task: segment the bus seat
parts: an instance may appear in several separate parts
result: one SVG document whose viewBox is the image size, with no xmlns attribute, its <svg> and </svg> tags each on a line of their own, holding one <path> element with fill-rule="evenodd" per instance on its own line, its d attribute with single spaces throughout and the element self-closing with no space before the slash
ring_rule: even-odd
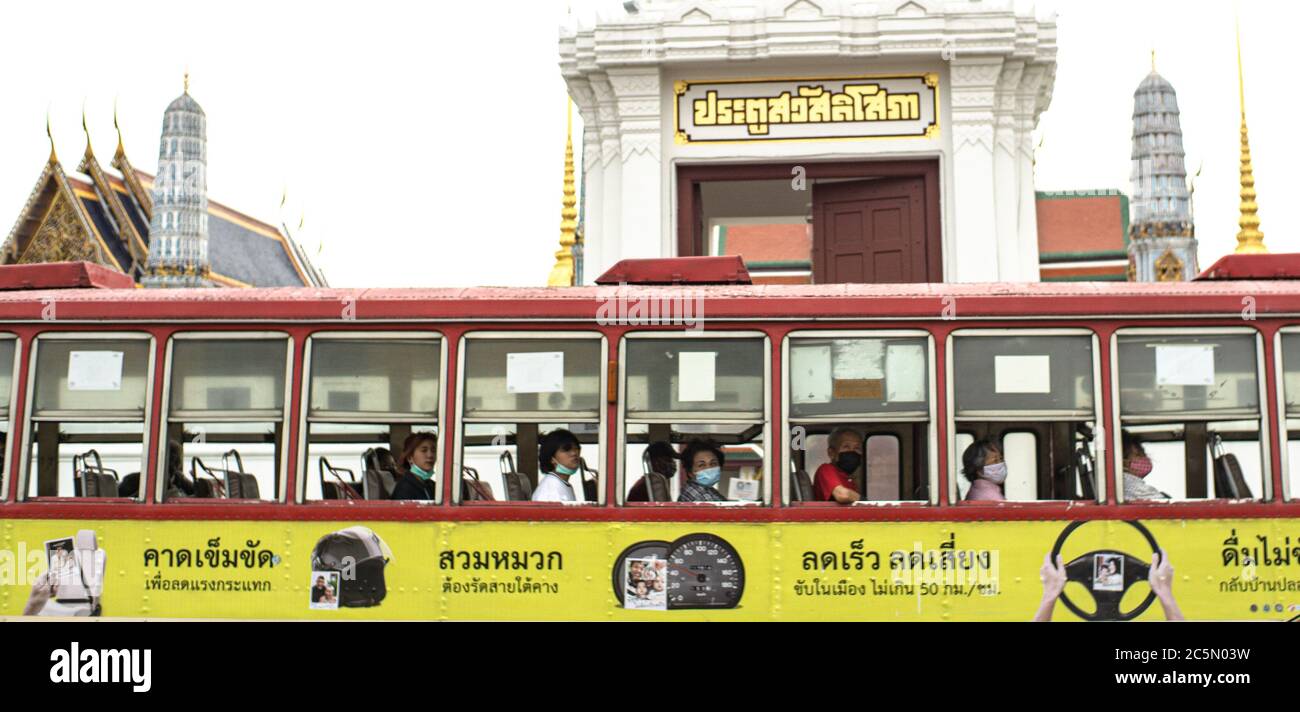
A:
<svg viewBox="0 0 1300 712">
<path fill-rule="evenodd" d="M 346 468 L 337 468 L 331 465 L 326 458 L 322 457 L 319 461 L 320 485 L 323 499 L 332 500 L 346 499 L 347 500 L 360 499 L 361 495 L 356 490 L 364 486 L 355 480 L 355 472 Z M 326 474 L 333 476 L 333 481 L 326 481 Z M 344 478 L 340 473 L 347 473 L 348 477 Z"/>
<path fill-rule="evenodd" d="M 512 455 L 508 452 L 503 452 L 499 459 L 502 477 L 508 501 L 530 501 L 532 494 L 532 488 L 530 480 L 522 473 L 516 472 Z"/>
<path fill-rule="evenodd" d="M 791 501 L 798 502 L 809 502 L 814 501 L 814 490 L 812 482 L 805 469 L 795 469 L 793 479 L 793 485 L 791 489 Z"/>
<path fill-rule="evenodd" d="M 1223 453 L 1214 457 L 1215 489 L 1215 498 L 1238 499 L 1252 499 L 1252 494 L 1242 472 L 1239 462 L 1233 453 Z"/>
<path fill-rule="evenodd" d="M 373 448 L 367 450 L 363 456 L 363 479 L 362 486 L 364 498 L 368 500 L 390 498 L 397 479 L 397 465 L 390 451 L 386 448 Z"/>
<path fill-rule="evenodd" d="M 671 489 L 667 478 L 661 474 L 654 472 L 650 472 L 645 475 L 648 501 L 653 502 L 667 502 L 671 501 Z"/>
<path fill-rule="evenodd" d="M 118 497 L 118 483 L 116 477 L 108 472 L 91 470 L 85 470 L 83 474 L 84 484 L 82 488 L 85 497 Z"/>
<path fill-rule="evenodd" d="M 255 475 L 241 472 L 228 472 L 226 474 L 226 491 L 231 499 L 260 499 L 259 487 Z"/>
<path fill-rule="evenodd" d="M 490 484 L 480 481 L 477 471 L 473 467 L 462 466 L 462 501 L 495 501 Z"/>
</svg>

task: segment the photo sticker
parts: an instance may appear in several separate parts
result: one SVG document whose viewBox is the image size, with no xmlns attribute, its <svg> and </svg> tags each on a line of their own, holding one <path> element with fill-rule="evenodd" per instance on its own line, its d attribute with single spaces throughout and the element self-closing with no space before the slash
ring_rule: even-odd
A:
<svg viewBox="0 0 1300 712">
<path fill-rule="evenodd" d="M 315 610 L 334 610 L 339 607 L 340 577 L 339 571 L 313 571 L 311 575 L 310 592 L 310 609 Z"/>
<path fill-rule="evenodd" d="M 625 589 L 624 600 L 625 608 L 645 610 L 667 610 L 666 576 L 667 564 L 665 560 L 652 558 L 628 559 L 625 564 Z"/>
<path fill-rule="evenodd" d="M 1094 569 L 1092 585 L 1093 590 L 1104 591 L 1123 591 L 1123 582 L 1124 578 L 1123 571 L 1124 562 L 1121 556 L 1113 554 L 1095 554 L 1094 559 Z"/>
</svg>

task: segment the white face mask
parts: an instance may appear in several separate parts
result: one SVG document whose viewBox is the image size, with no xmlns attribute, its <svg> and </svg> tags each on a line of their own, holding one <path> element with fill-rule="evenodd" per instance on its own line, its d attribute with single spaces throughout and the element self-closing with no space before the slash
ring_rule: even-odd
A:
<svg viewBox="0 0 1300 712">
<path fill-rule="evenodd" d="M 987 465 L 983 468 L 982 476 L 983 478 L 1000 485 L 1004 483 L 1007 477 L 1008 472 L 1006 462 Z"/>
</svg>

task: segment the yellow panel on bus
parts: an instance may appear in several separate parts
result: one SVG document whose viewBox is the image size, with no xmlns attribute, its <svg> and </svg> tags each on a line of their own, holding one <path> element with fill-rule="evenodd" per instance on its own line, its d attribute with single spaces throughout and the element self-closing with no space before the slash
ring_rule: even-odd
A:
<svg viewBox="0 0 1300 712">
<path fill-rule="evenodd" d="M 650 620 L 1030 620 L 1053 599 L 1052 580 L 1068 580 L 1053 610 L 1055 620 L 1161 620 L 1170 615 L 1196 619 L 1278 620 L 1300 616 L 1300 519 L 1222 519 L 1064 522 L 801 523 L 767 524 L 633 523 L 119 521 L 9 520 L 0 529 L 0 615 L 255 619 Z M 1170 592 L 1156 596 L 1149 581 L 1155 551 L 1162 548 L 1174 568 Z M 1049 552 L 1060 549 L 1062 568 L 1043 571 Z"/>
</svg>

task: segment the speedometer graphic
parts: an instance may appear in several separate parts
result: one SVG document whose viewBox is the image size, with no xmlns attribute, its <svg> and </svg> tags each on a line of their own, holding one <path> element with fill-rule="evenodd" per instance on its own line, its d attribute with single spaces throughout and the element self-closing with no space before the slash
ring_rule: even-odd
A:
<svg viewBox="0 0 1300 712">
<path fill-rule="evenodd" d="M 742 598 L 744 589 L 744 566 L 736 549 L 724 539 L 709 533 L 692 533 L 670 542 L 656 540 L 639 542 L 626 548 L 615 562 L 614 577 L 615 594 L 621 604 L 626 604 L 622 581 L 629 560 L 636 566 L 647 560 L 666 560 L 666 580 L 664 585 L 667 609 L 720 609 L 735 608 Z"/>
</svg>

